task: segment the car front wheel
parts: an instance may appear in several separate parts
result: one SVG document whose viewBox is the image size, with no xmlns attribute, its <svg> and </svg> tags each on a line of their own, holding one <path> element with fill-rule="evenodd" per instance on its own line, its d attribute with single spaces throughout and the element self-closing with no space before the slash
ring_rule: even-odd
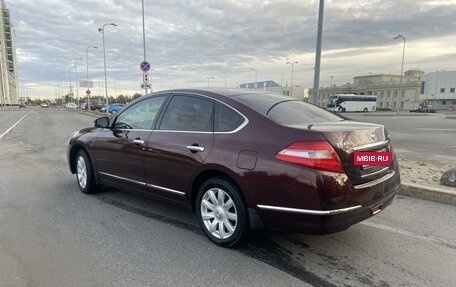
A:
<svg viewBox="0 0 456 287">
<path fill-rule="evenodd" d="M 76 157 L 76 170 L 77 182 L 80 190 L 84 193 L 88 194 L 97 192 L 99 190 L 99 186 L 96 184 L 91 163 L 88 157 L 86 151 L 80 150 Z"/>
<path fill-rule="evenodd" d="M 198 220 L 201 227 L 208 238 L 213 242 L 218 245 L 226 247 L 231 247 L 242 243 L 248 231 L 248 220 L 245 205 L 238 188 L 229 181 L 222 178 L 214 178 L 205 182 L 201 187 L 198 193 L 196 204 L 196 211 Z"/>
</svg>

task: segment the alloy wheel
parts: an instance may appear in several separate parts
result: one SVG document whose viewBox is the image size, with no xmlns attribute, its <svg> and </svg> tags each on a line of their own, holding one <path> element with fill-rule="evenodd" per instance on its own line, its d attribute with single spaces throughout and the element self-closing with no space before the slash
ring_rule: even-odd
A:
<svg viewBox="0 0 456 287">
<path fill-rule="evenodd" d="M 202 219 L 207 230 L 215 237 L 219 239 L 228 239 L 235 233 L 238 222 L 238 216 L 236 207 L 233 201 L 227 192 L 219 188 L 211 188 L 204 193 L 200 206 Z"/>
<path fill-rule="evenodd" d="M 86 188 L 87 182 L 87 177 L 88 175 L 86 162 L 82 156 L 79 156 L 77 160 L 77 176 L 78 182 L 81 188 L 84 189 Z"/>
</svg>

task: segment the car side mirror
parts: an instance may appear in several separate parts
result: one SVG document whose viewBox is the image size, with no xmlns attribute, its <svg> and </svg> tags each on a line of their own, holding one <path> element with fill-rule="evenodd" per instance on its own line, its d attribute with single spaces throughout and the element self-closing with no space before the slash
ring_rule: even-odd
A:
<svg viewBox="0 0 456 287">
<path fill-rule="evenodd" d="M 102 117 L 98 118 L 94 121 L 95 127 L 102 128 L 109 128 L 109 118 L 107 117 Z"/>
</svg>

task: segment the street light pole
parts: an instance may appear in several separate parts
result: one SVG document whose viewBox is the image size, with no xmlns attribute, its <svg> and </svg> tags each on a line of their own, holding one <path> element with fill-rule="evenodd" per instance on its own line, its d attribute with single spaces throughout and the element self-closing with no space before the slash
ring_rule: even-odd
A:
<svg viewBox="0 0 456 287">
<path fill-rule="evenodd" d="M 97 49 L 97 46 L 87 46 L 86 49 L 86 61 L 87 65 L 86 67 L 87 79 L 86 77 L 87 83 L 87 91 L 90 91 L 89 76 L 89 72 L 88 68 L 89 66 L 88 49 L 90 48 Z M 87 93 L 87 109 L 90 110 L 90 95 L 91 94 Z"/>
<path fill-rule="evenodd" d="M 208 88 L 210 85 L 210 79 L 213 79 L 213 77 L 206 77 L 206 78 L 208 82 Z"/>
<path fill-rule="evenodd" d="M 331 79 L 330 84 L 330 95 L 332 95 L 333 91 L 333 86 L 332 82 L 333 80 L 333 76 L 331 76 L 330 79 Z"/>
<path fill-rule="evenodd" d="M 80 58 L 77 58 L 74 60 L 75 62 L 74 68 L 75 66 L 76 81 L 77 97 L 77 103 L 79 109 L 79 91 L 78 86 L 79 88 L 78 78 L 77 65 L 77 61 L 81 61 L 84 59 Z"/>
<path fill-rule="evenodd" d="M 254 89 L 258 88 L 257 87 L 257 69 L 253 68 L 250 69 L 255 71 L 255 76 Z"/>
<path fill-rule="evenodd" d="M 225 81 L 225 89 L 227 86 L 227 76 L 226 71 L 222 71 L 223 74 L 224 72 L 225 79 L 224 77 Z"/>
<path fill-rule="evenodd" d="M 403 39 L 403 45 L 401 69 L 401 76 L 400 81 L 399 94 L 397 100 L 397 113 L 399 113 L 399 104 L 400 96 L 402 95 L 402 91 L 403 73 L 404 56 L 405 54 L 405 36 L 401 35 L 397 35 L 399 36 L 394 37 L 394 39 L 399 39 L 399 38 Z"/>
<path fill-rule="evenodd" d="M 324 0 L 319 0 L 319 12 L 318 21 L 317 34 L 316 53 L 314 71 L 314 79 L 313 88 L 312 103 L 317 106 L 319 99 L 319 93 L 320 71 L 321 60 L 322 38 L 323 25 L 324 7 Z"/>
<path fill-rule="evenodd" d="M 288 62 L 285 64 L 290 64 L 291 66 L 291 78 L 290 83 L 291 81 L 290 86 L 290 96 L 292 96 L 293 92 L 293 70 L 294 64 L 295 64 L 299 63 L 296 61 L 294 62 Z"/>
<path fill-rule="evenodd" d="M 142 16 L 143 40 L 143 52 L 144 54 L 143 61 L 146 62 L 146 48 L 145 31 L 145 24 L 144 7 L 144 0 L 142 0 Z M 146 96 L 148 92 L 147 83 L 144 83 L 145 94 Z"/>
<path fill-rule="evenodd" d="M 284 73 L 281 73 L 281 93 L 283 96 L 283 81 Z"/>
<path fill-rule="evenodd" d="M 107 25 L 113 26 L 117 26 L 117 24 L 113 23 L 106 23 L 101 27 L 103 28 L 98 28 L 98 30 L 101 34 L 102 32 L 103 44 L 103 49 L 104 65 L 104 69 L 105 87 L 106 105 L 107 108 L 109 104 L 108 96 L 107 87 L 107 79 L 106 66 L 106 62 L 105 43 L 105 36 L 104 30 L 105 32 L 105 26 L 109 26 Z M 110 109 L 106 108 L 106 113 L 109 113 L 109 110 Z"/>
<path fill-rule="evenodd" d="M 69 69 L 69 84 L 68 89 L 69 87 L 68 98 L 69 102 L 71 102 L 72 86 L 71 74 L 71 70 L 72 66 L 70 64 L 68 71 Z"/>
</svg>

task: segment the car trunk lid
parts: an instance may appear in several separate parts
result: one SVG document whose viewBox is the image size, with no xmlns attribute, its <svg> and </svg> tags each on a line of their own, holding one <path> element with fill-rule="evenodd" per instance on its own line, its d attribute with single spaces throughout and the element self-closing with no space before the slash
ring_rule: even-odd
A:
<svg viewBox="0 0 456 287">
<path fill-rule="evenodd" d="M 389 173 L 392 166 L 368 165 L 354 165 L 354 153 L 357 151 L 380 152 L 392 152 L 391 143 L 390 139 L 382 125 L 345 120 L 346 121 L 320 123 L 308 125 L 305 129 L 321 133 L 333 147 L 338 155 L 343 165 L 345 172 L 351 181 L 353 185 L 357 185 L 369 182 L 379 178 Z M 295 128 L 305 128 L 295 126 Z"/>
</svg>

